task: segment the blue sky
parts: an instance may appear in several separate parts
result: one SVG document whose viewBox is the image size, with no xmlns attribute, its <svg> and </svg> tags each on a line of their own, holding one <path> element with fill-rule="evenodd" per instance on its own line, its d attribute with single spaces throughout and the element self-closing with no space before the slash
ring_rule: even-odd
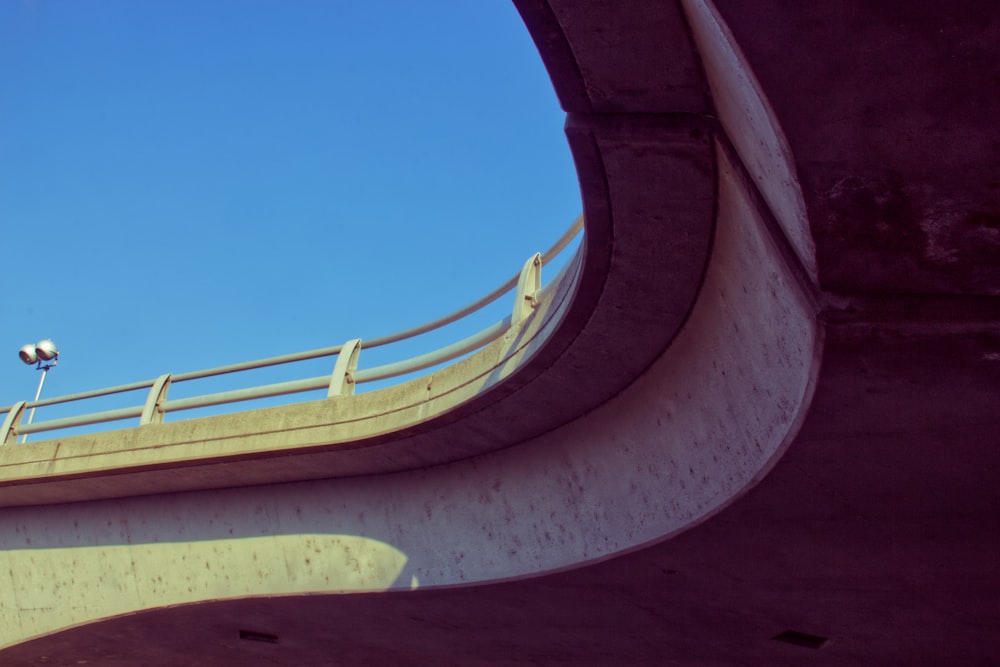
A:
<svg viewBox="0 0 1000 667">
<path fill-rule="evenodd" d="M 19 346 L 49 336 L 61 347 L 60 366 L 49 374 L 43 396 L 52 396 L 371 337 L 413 326 L 463 306 L 516 272 L 527 256 L 552 244 L 580 212 L 579 188 L 562 128 L 564 119 L 540 59 L 513 5 L 501 2 L 410 2 L 101 0 L 0 0 L 0 223 L 6 237 L 0 310 L 0 406 L 33 397 L 38 374 L 18 361 Z M 321 375 L 333 360 L 323 360 L 318 371 L 292 369 L 276 380 Z M 461 331 L 392 354 L 423 351 L 466 333 Z"/>
</svg>

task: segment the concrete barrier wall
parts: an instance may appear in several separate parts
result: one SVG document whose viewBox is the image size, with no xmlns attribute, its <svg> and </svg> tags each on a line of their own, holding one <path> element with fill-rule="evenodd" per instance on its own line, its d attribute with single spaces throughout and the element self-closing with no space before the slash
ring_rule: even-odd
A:
<svg viewBox="0 0 1000 667">
<path fill-rule="evenodd" d="M 681 0 L 699 54 L 720 123 L 765 201 L 797 259 L 812 281 L 818 278 L 814 245 L 807 218 L 805 203 L 795 170 L 793 156 L 787 140 L 763 91 L 733 36 L 713 4 L 707 0 Z"/>
<path fill-rule="evenodd" d="M 572 423 L 514 447 L 446 465 L 384 475 L 8 509 L 0 517 L 0 587 L 9 592 L 0 598 L 0 646 L 131 611 L 235 597 L 349 592 L 466 585 L 531 576 L 590 563 L 661 540 L 703 521 L 748 490 L 767 471 L 793 436 L 808 401 L 816 374 L 820 335 L 808 303 L 783 262 L 740 175 L 719 150 L 719 220 L 710 264 L 694 311 L 668 350 L 642 377 L 604 405 Z"/>
</svg>

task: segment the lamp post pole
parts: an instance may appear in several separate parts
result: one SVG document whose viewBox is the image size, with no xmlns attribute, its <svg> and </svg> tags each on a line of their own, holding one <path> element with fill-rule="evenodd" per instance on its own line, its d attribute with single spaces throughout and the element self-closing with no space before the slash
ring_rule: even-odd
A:
<svg viewBox="0 0 1000 667">
<path fill-rule="evenodd" d="M 48 371 L 52 366 L 47 364 L 40 367 L 42 373 L 33 402 L 37 402 L 39 400 L 43 385 Z M 33 406 L 30 411 L 26 421 L 26 425 L 30 425 L 32 423 L 36 408 Z M 26 442 L 29 434 L 23 434 L 21 441 L 22 444 Z"/>
<path fill-rule="evenodd" d="M 45 379 L 49 370 L 56 365 L 59 356 L 58 349 L 50 339 L 44 339 L 33 345 L 24 345 L 18 354 L 23 362 L 30 365 L 37 362 L 36 370 L 42 370 L 42 374 L 37 388 L 33 403 L 39 400 Z M 37 406 L 33 405 L 30 411 L 25 425 L 31 425 Z M 20 440 L 23 445 L 27 440 L 28 434 L 23 434 Z"/>
</svg>

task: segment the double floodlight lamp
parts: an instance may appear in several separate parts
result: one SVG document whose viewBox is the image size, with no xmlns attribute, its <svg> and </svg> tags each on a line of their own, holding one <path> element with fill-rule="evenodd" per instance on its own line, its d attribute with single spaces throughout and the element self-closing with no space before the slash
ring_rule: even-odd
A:
<svg viewBox="0 0 1000 667">
<path fill-rule="evenodd" d="M 39 369 L 44 363 L 48 365 L 54 365 L 59 355 L 57 347 L 51 339 L 43 339 L 34 344 L 28 344 L 21 347 L 19 351 L 20 358 L 24 363 L 30 365 L 37 362 Z M 46 362 L 54 362 L 51 364 Z"/>
<path fill-rule="evenodd" d="M 51 339 L 42 339 L 34 345 L 28 344 L 21 347 L 19 351 L 19 357 L 25 364 L 29 365 L 37 363 L 36 370 L 42 370 L 34 402 L 38 402 L 47 373 L 52 367 L 56 366 L 59 355 L 57 347 Z M 33 421 L 35 406 L 32 406 L 26 424 L 30 425 Z M 28 435 L 21 435 L 21 443 L 26 443 Z"/>
</svg>

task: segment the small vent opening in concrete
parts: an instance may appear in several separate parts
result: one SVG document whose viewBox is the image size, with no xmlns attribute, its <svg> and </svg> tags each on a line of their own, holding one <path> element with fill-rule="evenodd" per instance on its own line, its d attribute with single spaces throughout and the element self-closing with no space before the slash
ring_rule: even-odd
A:
<svg viewBox="0 0 1000 667">
<path fill-rule="evenodd" d="M 771 638 L 774 640 L 813 649 L 818 649 L 827 643 L 828 638 L 792 630 L 787 630 Z"/>
<path fill-rule="evenodd" d="M 242 629 L 238 631 L 240 639 L 249 641 L 253 641 L 276 644 L 279 643 L 279 637 L 273 634 L 247 630 Z"/>
</svg>

